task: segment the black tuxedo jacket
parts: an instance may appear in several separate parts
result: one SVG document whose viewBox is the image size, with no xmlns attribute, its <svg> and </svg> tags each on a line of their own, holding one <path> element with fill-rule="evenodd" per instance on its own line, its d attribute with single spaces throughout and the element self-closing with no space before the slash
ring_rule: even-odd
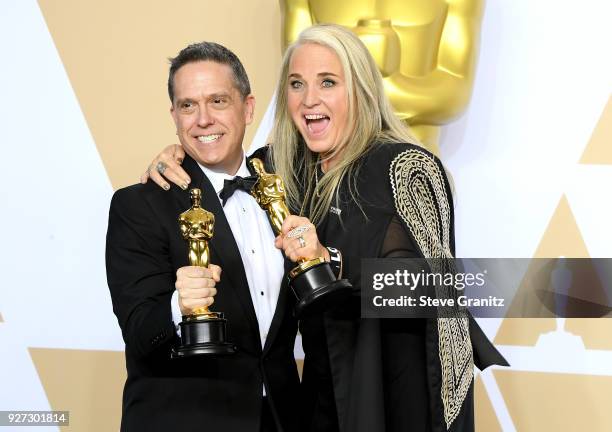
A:
<svg viewBox="0 0 612 432">
<path fill-rule="evenodd" d="M 126 346 L 125 354 L 128 375 L 123 395 L 122 431 L 191 431 L 212 430 L 244 432 L 259 431 L 263 388 L 264 383 L 277 425 L 285 431 L 296 430 L 299 380 L 293 353 L 296 330 L 296 323 L 291 312 L 294 300 L 286 288 L 281 289 L 275 313 L 265 345 L 262 350 L 257 321 L 239 251 L 219 201 L 211 184 L 193 159 L 186 157 L 183 166 L 192 179 L 191 186 L 202 189 L 202 207 L 215 214 L 214 235 L 210 243 L 211 262 L 222 267 L 221 280 L 212 310 L 224 312 L 227 319 L 227 339 L 239 348 L 236 354 L 223 357 L 204 357 L 170 360 L 171 347 L 179 341 L 172 320 L 170 303 L 178 268 L 189 265 L 187 242 L 181 238 L 177 217 L 191 206 L 189 192 L 174 186 L 167 192 L 151 182 L 135 185 L 119 190 L 114 194 L 110 210 L 106 249 L 107 278 L 113 305 Z"/>
</svg>

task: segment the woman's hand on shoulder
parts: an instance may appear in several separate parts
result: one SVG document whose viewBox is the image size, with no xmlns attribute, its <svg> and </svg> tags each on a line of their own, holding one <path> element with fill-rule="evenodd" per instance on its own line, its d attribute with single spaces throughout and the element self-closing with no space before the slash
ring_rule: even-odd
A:
<svg viewBox="0 0 612 432">
<path fill-rule="evenodd" d="M 177 185 L 183 189 L 186 189 L 191 181 L 189 175 L 185 172 L 181 166 L 185 156 L 182 146 L 176 144 L 165 147 L 152 161 L 145 172 L 141 176 L 140 181 L 143 185 L 150 179 L 165 190 L 170 190 L 169 181 Z"/>
<path fill-rule="evenodd" d="M 275 240 L 275 246 L 283 251 L 286 257 L 292 261 L 297 262 L 303 259 L 308 260 L 320 257 L 324 257 L 329 262 L 329 252 L 319 241 L 315 227 L 308 218 L 292 215 L 284 220 L 281 234 Z"/>
</svg>

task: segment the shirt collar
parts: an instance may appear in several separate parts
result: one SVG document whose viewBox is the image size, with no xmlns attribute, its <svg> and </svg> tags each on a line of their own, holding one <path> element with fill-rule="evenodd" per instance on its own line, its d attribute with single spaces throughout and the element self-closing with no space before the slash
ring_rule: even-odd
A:
<svg viewBox="0 0 612 432">
<path fill-rule="evenodd" d="M 217 172 L 210 169 L 206 167 L 198 162 L 199 166 L 211 183 L 217 195 L 220 193 L 224 185 L 224 181 L 232 179 L 237 176 L 246 177 L 251 176 L 250 172 L 247 167 L 246 162 L 246 158 L 243 152 L 243 157 L 242 162 L 237 172 L 233 175 L 228 174 L 223 172 Z"/>
</svg>

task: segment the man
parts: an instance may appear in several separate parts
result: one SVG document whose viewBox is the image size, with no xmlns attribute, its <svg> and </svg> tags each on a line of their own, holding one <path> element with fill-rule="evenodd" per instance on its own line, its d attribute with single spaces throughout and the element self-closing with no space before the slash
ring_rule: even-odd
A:
<svg viewBox="0 0 612 432">
<path fill-rule="evenodd" d="M 187 46 L 171 62 L 168 85 L 172 114 L 180 141 L 187 155 L 182 165 L 191 179 L 191 186 L 202 189 L 202 207 L 215 215 L 214 235 L 210 243 L 211 263 L 208 269 L 188 266 L 188 245 L 181 237 L 177 216 L 191 206 L 187 186 L 161 189 L 152 183 L 135 185 L 116 192 L 111 203 L 107 241 L 107 275 L 115 312 L 126 344 L 127 379 L 123 396 L 122 430 L 164 431 L 219 430 L 230 432 L 295 430 L 299 379 L 293 355 L 296 325 L 291 313 L 292 299 L 286 289 L 279 289 L 283 273 L 283 257 L 274 246 L 274 235 L 265 214 L 248 193 L 238 189 L 230 197 L 227 189 L 222 192 L 225 180 L 249 175 L 242 145 L 246 125 L 252 121 L 255 102 L 242 64 L 232 52 L 218 44 L 206 42 Z M 223 311 L 227 319 L 227 339 L 239 348 L 235 354 L 221 357 L 202 356 L 170 360 L 171 349 L 178 341 L 176 326 L 181 315 L 214 302 L 213 310 Z M 218 197 L 223 194 L 225 205 Z"/>
</svg>

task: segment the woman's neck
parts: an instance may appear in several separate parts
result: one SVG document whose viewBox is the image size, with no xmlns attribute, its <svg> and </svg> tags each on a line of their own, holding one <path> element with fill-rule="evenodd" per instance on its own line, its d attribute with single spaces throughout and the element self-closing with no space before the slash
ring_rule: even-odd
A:
<svg viewBox="0 0 612 432">
<path fill-rule="evenodd" d="M 339 161 L 341 156 L 341 152 L 338 152 L 338 153 L 330 157 L 323 156 L 319 155 L 320 158 L 322 158 L 321 165 L 321 169 L 324 174 L 337 165 Z"/>
</svg>

